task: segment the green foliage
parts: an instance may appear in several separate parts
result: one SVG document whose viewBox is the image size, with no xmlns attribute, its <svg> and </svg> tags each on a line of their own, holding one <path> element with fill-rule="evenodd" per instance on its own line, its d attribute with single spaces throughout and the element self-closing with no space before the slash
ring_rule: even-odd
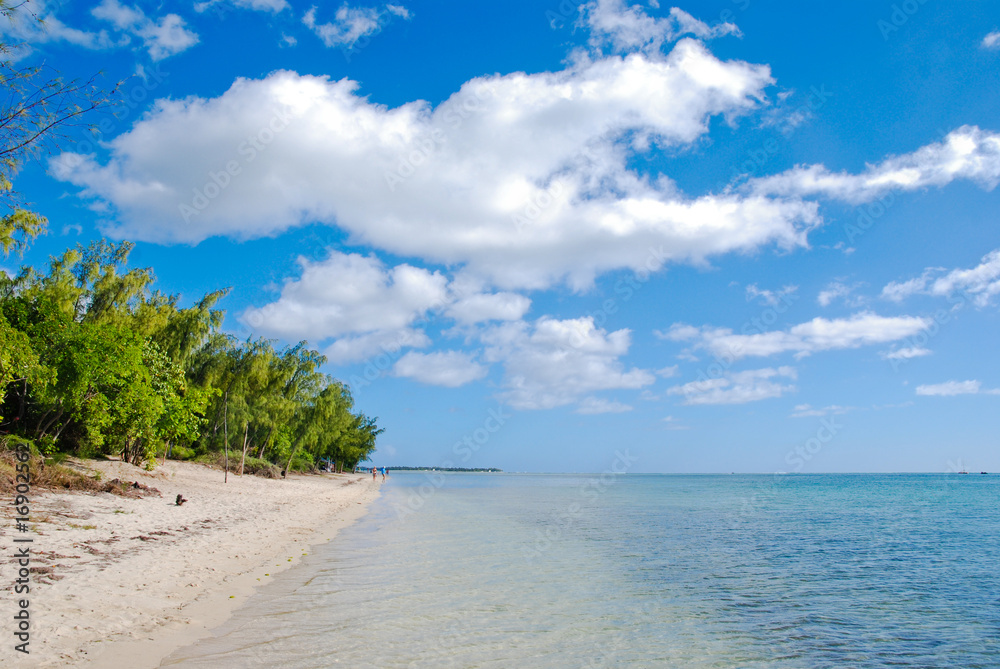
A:
<svg viewBox="0 0 1000 669">
<path fill-rule="evenodd" d="M 196 454 L 195 450 L 184 446 L 176 445 L 170 447 L 168 458 L 176 460 L 191 460 L 195 458 Z"/>
<path fill-rule="evenodd" d="M 133 464 L 151 467 L 169 447 L 172 458 L 190 458 L 196 453 L 216 454 L 229 448 L 231 472 L 270 475 L 281 470 L 308 471 L 321 459 L 330 459 L 349 469 L 369 457 L 381 432 L 373 419 L 355 411 L 348 387 L 318 370 L 327 360 L 304 342 L 278 351 L 270 340 L 240 341 L 219 332 L 224 313 L 214 307 L 227 291 L 214 291 L 190 308 L 178 308 L 176 299 L 152 290 L 152 269 L 129 269 L 127 263 L 132 244 L 101 241 L 86 247 L 78 247 L 52 259 L 45 274 L 25 267 L 16 278 L 0 278 L 0 430 L 31 439 L 46 456 L 66 451 L 89 457 L 120 456 Z"/>
<path fill-rule="evenodd" d="M 12 250 L 22 255 L 31 240 L 44 231 L 47 222 L 45 218 L 21 208 L 15 208 L 11 213 L 0 218 L 0 248 L 6 258 Z M 0 180 L 0 194 L 6 190 L 9 185 Z"/>
</svg>

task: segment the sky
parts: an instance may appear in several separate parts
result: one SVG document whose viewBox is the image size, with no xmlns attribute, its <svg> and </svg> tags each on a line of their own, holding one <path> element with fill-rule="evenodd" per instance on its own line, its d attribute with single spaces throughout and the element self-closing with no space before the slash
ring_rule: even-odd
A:
<svg viewBox="0 0 1000 669">
<path fill-rule="evenodd" d="M 533 472 L 601 472 L 626 461 L 629 472 L 912 472 L 1000 471 L 1000 190 L 1000 2 L 915 0 L 818 3 L 718 0 L 672 5 L 615 0 L 482 3 L 400 0 L 398 4 L 243 0 L 75 3 L 28 0 L 45 27 L 23 20 L 0 28 L 22 65 L 44 65 L 70 79 L 100 74 L 107 87 L 121 80 L 126 103 L 19 173 L 14 186 L 50 226 L 20 262 L 40 267 L 68 247 L 105 237 L 136 242 L 132 265 L 154 267 L 160 289 L 190 304 L 214 289 L 230 286 L 224 330 L 241 339 L 267 337 L 281 346 L 307 340 L 327 356 L 326 371 L 350 385 L 357 406 L 384 426 L 374 464 L 497 468 Z"/>
</svg>

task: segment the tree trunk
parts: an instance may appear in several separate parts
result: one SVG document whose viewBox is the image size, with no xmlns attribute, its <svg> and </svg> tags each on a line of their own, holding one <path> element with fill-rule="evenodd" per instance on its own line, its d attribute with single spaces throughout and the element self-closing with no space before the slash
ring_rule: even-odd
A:
<svg viewBox="0 0 1000 669">
<path fill-rule="evenodd" d="M 23 390 L 21 394 L 19 406 L 18 419 L 19 423 L 24 424 L 20 422 L 23 421 L 24 417 L 26 400 L 28 391 L 27 386 L 27 378 L 25 378 L 23 384 Z"/>
<path fill-rule="evenodd" d="M 247 452 L 248 444 L 247 438 L 248 432 L 248 423 L 245 423 L 244 439 L 240 467 L 239 475 L 242 476 L 244 472 L 244 468 L 245 460 Z"/>
<path fill-rule="evenodd" d="M 62 424 L 53 436 L 53 442 L 57 442 L 60 436 L 67 426 L 73 422 L 72 418 Z"/>
<path fill-rule="evenodd" d="M 269 429 L 267 435 L 263 441 L 259 452 L 257 457 L 260 459 L 262 458 L 268 443 L 273 432 L 274 426 L 272 425 Z"/>
<path fill-rule="evenodd" d="M 284 470 L 286 473 L 290 473 L 289 468 L 293 457 L 297 450 L 298 446 L 298 441 L 292 448 L 289 456 Z"/>
<path fill-rule="evenodd" d="M 229 465 L 228 454 L 228 424 L 227 420 L 228 412 L 228 390 L 225 397 L 224 435 L 225 461 L 225 466 L 224 483 L 228 481 L 228 469 Z"/>
</svg>

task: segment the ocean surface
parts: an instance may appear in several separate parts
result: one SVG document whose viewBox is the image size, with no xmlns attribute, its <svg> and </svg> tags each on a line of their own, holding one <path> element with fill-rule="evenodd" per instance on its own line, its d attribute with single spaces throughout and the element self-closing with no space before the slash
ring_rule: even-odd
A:
<svg viewBox="0 0 1000 669">
<path fill-rule="evenodd" d="M 163 662 L 165 667 L 689 667 L 693 668 L 1000 667 L 1000 475 L 552 475 L 391 473 L 370 514 L 256 593 L 213 638 L 179 651 Z"/>
</svg>

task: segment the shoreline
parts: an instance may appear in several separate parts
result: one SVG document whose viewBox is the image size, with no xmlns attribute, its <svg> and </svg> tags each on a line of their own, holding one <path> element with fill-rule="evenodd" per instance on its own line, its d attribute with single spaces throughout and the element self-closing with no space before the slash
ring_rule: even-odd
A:
<svg viewBox="0 0 1000 669">
<path fill-rule="evenodd" d="M 332 540 L 340 530 L 364 515 L 381 488 L 362 474 L 293 475 L 286 481 L 230 474 L 228 483 L 223 483 L 223 471 L 185 462 L 170 461 L 151 472 L 117 461 L 87 461 L 80 464 L 108 479 L 117 478 L 158 489 L 161 494 L 135 499 L 102 493 L 44 491 L 33 495 L 32 520 L 35 531 L 32 550 L 30 655 L 4 649 L 2 657 L 13 656 L 14 666 L 51 667 L 65 666 L 155 668 L 170 654 L 211 634 L 262 585 L 301 560 L 311 547 Z M 188 500 L 180 507 L 173 503 L 178 493 Z"/>
</svg>

